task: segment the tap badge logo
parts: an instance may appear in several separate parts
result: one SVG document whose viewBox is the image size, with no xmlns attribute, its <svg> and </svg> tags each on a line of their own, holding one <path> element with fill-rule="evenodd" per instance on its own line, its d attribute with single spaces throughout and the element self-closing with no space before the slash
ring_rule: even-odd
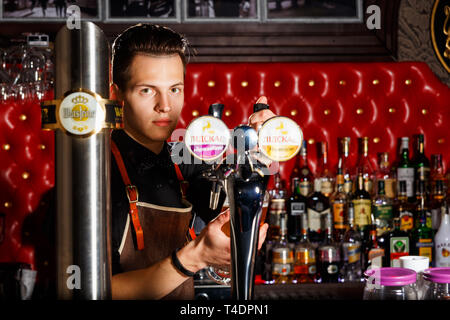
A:
<svg viewBox="0 0 450 320">
<path fill-rule="evenodd" d="M 58 114 L 62 127 L 68 132 L 74 135 L 88 135 L 97 132 L 102 126 L 102 124 L 105 119 L 105 112 L 94 96 L 85 92 L 74 92 L 64 98 L 60 105 Z"/>
<path fill-rule="evenodd" d="M 448 0 L 436 0 L 434 4 L 431 16 L 431 36 L 434 49 L 437 56 L 439 60 L 446 70 L 450 73 L 450 5 Z"/>
<path fill-rule="evenodd" d="M 187 128 L 184 140 L 188 149 L 193 156 L 204 161 L 210 161 L 219 159 L 226 150 L 230 142 L 230 132 L 228 128 L 222 120 L 209 116 L 202 116 L 192 121 Z"/>
<path fill-rule="evenodd" d="M 300 151 L 303 139 L 303 134 L 300 128 L 294 120 L 285 117 L 277 116 L 266 121 L 262 126 L 259 132 L 259 146 L 262 153 L 273 161 L 286 161 L 292 158 Z"/>
</svg>

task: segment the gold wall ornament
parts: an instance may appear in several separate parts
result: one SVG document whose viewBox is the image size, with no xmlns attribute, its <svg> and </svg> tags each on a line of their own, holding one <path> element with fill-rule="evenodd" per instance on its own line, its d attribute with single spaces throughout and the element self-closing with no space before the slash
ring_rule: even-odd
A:
<svg viewBox="0 0 450 320">
<path fill-rule="evenodd" d="M 435 54 L 437 55 L 438 59 L 445 69 L 450 73 L 450 6 L 448 5 L 448 1 L 442 0 L 436 0 L 434 4 L 433 9 L 431 15 L 431 37 Z"/>
</svg>

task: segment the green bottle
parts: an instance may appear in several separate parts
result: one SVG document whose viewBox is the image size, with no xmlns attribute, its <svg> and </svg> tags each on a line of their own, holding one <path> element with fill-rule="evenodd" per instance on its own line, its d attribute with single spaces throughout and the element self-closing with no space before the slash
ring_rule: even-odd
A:
<svg viewBox="0 0 450 320">
<path fill-rule="evenodd" d="M 409 159 L 409 137 L 401 137 L 401 157 L 397 167 L 397 176 L 398 184 L 397 188 L 400 189 L 399 181 L 406 181 L 406 194 L 410 202 L 414 202 L 414 175 L 415 169 L 414 171 L 414 166 Z"/>
<path fill-rule="evenodd" d="M 430 168 L 430 162 L 425 154 L 424 147 L 424 135 L 419 133 L 416 137 L 416 148 L 414 156 L 411 160 L 414 166 L 415 174 L 415 181 L 425 181 L 425 187 L 427 192 L 430 192 L 429 188 Z"/>
<path fill-rule="evenodd" d="M 433 249 L 434 245 L 433 240 L 433 233 L 431 228 L 427 224 L 427 218 L 425 210 L 417 211 L 418 216 L 417 218 L 418 222 L 415 229 L 413 231 L 413 247 L 412 254 L 415 255 L 424 256 L 429 258 L 430 266 L 433 260 Z"/>
</svg>

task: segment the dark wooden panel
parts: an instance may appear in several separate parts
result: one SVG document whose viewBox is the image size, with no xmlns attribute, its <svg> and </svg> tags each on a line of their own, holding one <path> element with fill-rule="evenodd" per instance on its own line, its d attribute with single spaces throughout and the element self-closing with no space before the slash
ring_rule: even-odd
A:
<svg viewBox="0 0 450 320">
<path fill-rule="evenodd" d="M 226 22 L 216 23 L 188 23 L 168 24 L 166 25 L 185 35 L 197 53 L 195 60 L 207 62 L 262 61 L 394 61 L 397 56 L 397 33 L 398 25 L 397 21 L 399 5 L 401 0 L 365 0 L 363 9 L 365 14 L 367 6 L 375 4 L 380 7 L 382 24 L 380 30 L 369 30 L 366 26 L 367 14 L 364 15 L 364 21 L 360 23 L 340 24 L 273 23 L 230 23 Z M 27 32 L 41 32 L 49 34 L 53 40 L 57 32 L 65 24 L 59 23 L 20 23 L 2 22 L 0 26 L 0 36 L 11 37 Z M 128 24 L 122 23 L 98 23 L 112 43 L 115 37 L 128 27 L 135 23 Z"/>
</svg>

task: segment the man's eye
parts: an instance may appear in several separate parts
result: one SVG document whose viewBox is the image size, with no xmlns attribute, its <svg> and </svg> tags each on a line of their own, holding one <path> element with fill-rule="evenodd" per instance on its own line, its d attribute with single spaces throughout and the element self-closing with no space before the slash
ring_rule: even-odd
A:
<svg viewBox="0 0 450 320">
<path fill-rule="evenodd" d="M 149 88 L 144 88 L 140 91 L 141 94 L 148 95 L 152 95 L 150 96 L 154 95 L 155 91 L 153 89 Z"/>
<path fill-rule="evenodd" d="M 175 93 L 180 93 L 182 91 L 181 88 L 173 88 L 172 87 L 171 92 L 177 94 Z"/>
</svg>

